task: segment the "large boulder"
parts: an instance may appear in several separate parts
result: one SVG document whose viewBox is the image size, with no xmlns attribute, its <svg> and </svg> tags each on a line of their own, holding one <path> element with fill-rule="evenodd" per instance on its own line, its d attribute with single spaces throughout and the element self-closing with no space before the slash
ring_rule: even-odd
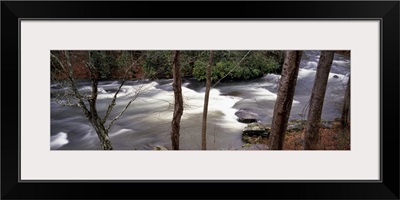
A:
<svg viewBox="0 0 400 200">
<path fill-rule="evenodd" d="M 259 123 L 251 123 L 244 127 L 243 131 L 243 135 L 252 136 L 258 136 L 265 137 L 269 137 L 270 132 L 270 128 L 263 125 Z"/>
<path fill-rule="evenodd" d="M 258 122 L 258 116 L 259 118 L 258 114 L 245 110 L 240 110 L 235 113 L 235 114 L 238 118 L 237 120 L 242 123 L 251 123 Z"/>
<path fill-rule="evenodd" d="M 251 123 L 259 121 L 255 118 L 238 118 L 238 122 L 245 123 Z"/>
</svg>

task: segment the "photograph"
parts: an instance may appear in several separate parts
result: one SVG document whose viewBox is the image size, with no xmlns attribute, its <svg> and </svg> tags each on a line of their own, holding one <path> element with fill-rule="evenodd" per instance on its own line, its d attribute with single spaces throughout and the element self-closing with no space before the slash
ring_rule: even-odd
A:
<svg viewBox="0 0 400 200">
<path fill-rule="evenodd" d="M 50 78 L 51 128 L 49 145 L 51 150 L 212 150 L 216 151 L 269 150 L 351 150 L 350 113 L 350 77 L 351 67 L 350 50 L 211 50 L 50 50 Z"/>
<path fill-rule="evenodd" d="M 399 20 L 400 2 L 396 1 L 108 1 L 18 1 L 6 0 L 1 2 L 1 78 L 2 82 L 0 199 L 360 199 L 399 199 L 399 140 Z"/>
</svg>

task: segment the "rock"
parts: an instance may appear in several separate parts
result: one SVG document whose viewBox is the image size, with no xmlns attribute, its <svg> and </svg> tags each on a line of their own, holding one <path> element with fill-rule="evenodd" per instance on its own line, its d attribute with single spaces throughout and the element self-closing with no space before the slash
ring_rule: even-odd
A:
<svg viewBox="0 0 400 200">
<path fill-rule="evenodd" d="M 250 123 L 252 124 L 248 124 L 245 128 L 244 126 L 243 133 L 243 135 L 252 136 L 256 136 L 269 137 L 270 129 L 271 128 L 266 127 L 259 123 Z"/>
<path fill-rule="evenodd" d="M 259 121 L 258 120 L 254 118 L 238 118 L 238 122 L 245 123 L 251 123 Z"/>
<path fill-rule="evenodd" d="M 260 136 L 251 136 L 244 134 L 242 135 L 242 139 L 245 143 L 250 145 L 253 144 L 259 143 L 262 139 L 262 137 Z M 249 146 L 247 145 L 244 145 L 241 147 L 245 146 Z"/>
<path fill-rule="evenodd" d="M 258 114 L 245 110 L 240 110 L 235 113 L 235 114 L 238 118 L 238 121 L 242 123 L 249 123 L 258 122 Z"/>
<path fill-rule="evenodd" d="M 293 120 L 288 122 L 287 130 L 285 131 L 291 132 L 295 132 L 302 131 L 305 127 L 305 125 L 306 121 L 304 120 Z"/>
<path fill-rule="evenodd" d="M 154 150 L 169 150 L 165 147 L 160 145 L 156 145 L 153 149 Z"/>
<path fill-rule="evenodd" d="M 252 147 L 252 144 L 248 143 L 247 143 L 243 145 L 242 144 L 242 148 L 248 148 Z"/>
<path fill-rule="evenodd" d="M 320 126 L 321 128 L 330 129 L 333 127 L 333 122 L 329 121 L 321 121 L 321 125 Z"/>
<path fill-rule="evenodd" d="M 242 94 L 238 91 L 231 91 L 231 92 L 220 94 L 223 96 L 239 96 Z"/>
<path fill-rule="evenodd" d="M 302 131 L 304 128 L 304 126 L 300 124 L 291 124 L 293 125 L 288 125 L 287 127 L 287 131 L 290 132 L 295 132 Z"/>
<path fill-rule="evenodd" d="M 334 75 L 333 78 L 339 78 L 339 76 L 338 75 Z"/>
<path fill-rule="evenodd" d="M 306 120 L 292 120 L 288 122 L 287 131 L 288 132 L 299 132 L 304 130 L 306 124 Z M 322 120 L 320 124 L 321 129 L 322 128 L 329 129 L 333 127 L 333 123 L 332 121 L 328 121 Z"/>
</svg>

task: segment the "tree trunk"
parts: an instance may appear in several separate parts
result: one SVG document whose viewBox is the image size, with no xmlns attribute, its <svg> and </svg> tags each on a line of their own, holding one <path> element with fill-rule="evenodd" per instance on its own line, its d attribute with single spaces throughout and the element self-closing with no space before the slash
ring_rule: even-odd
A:
<svg viewBox="0 0 400 200">
<path fill-rule="evenodd" d="M 204 103 L 203 111 L 202 126 L 202 150 L 206 150 L 206 136 L 207 120 L 208 108 L 209 96 L 211 84 L 211 67 L 213 60 L 213 51 L 210 51 L 209 63 L 206 70 L 206 87 Z"/>
<path fill-rule="evenodd" d="M 277 99 L 275 104 L 272 122 L 271 130 L 271 134 L 269 139 L 269 143 L 270 149 L 275 150 L 280 150 L 283 148 L 283 144 L 288 121 L 289 120 L 296 84 L 300 62 L 302 55 L 302 51 L 287 51 L 282 71 L 278 92 Z"/>
<path fill-rule="evenodd" d="M 304 143 L 303 148 L 306 150 L 314 150 L 318 148 L 319 132 L 322 111 L 326 90 L 329 75 L 334 55 L 334 51 L 321 51 L 319 62 L 317 68 L 315 79 L 311 96 L 307 122 L 306 127 Z"/>
<path fill-rule="evenodd" d="M 95 130 L 97 134 L 99 139 L 100 139 L 100 144 L 102 149 L 105 150 L 113 150 L 113 148 L 109 139 L 108 132 L 104 126 L 104 125 L 99 117 L 95 118 L 97 119 L 92 118 L 91 123 Z"/>
<path fill-rule="evenodd" d="M 108 135 L 108 131 L 104 126 L 104 124 L 101 119 L 98 115 L 96 107 L 96 99 L 91 99 L 90 98 L 89 103 L 91 116 L 89 119 L 97 134 L 100 141 L 101 148 L 104 150 L 112 150 L 113 148 L 109 139 Z M 96 85 L 96 97 L 97 99 L 97 83 Z"/>
<path fill-rule="evenodd" d="M 180 123 L 181 117 L 183 113 L 183 102 L 181 85 L 182 85 L 180 68 L 179 59 L 179 51 L 174 51 L 173 62 L 173 80 L 174 100 L 174 109 L 173 118 L 171 124 L 171 131 L 172 149 L 175 150 L 179 150 L 180 125 Z"/>
<path fill-rule="evenodd" d="M 349 78 L 345 94 L 344 102 L 342 112 L 341 122 L 341 126 L 344 128 L 348 128 L 350 124 L 350 90 L 350 76 Z"/>
</svg>

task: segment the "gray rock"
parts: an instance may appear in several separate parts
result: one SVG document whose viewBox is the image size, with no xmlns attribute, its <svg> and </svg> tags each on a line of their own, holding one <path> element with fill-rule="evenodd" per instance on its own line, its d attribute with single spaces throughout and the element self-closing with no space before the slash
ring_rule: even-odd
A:
<svg viewBox="0 0 400 200">
<path fill-rule="evenodd" d="M 304 120 L 291 120 L 293 121 L 289 121 L 288 124 L 286 131 L 291 132 L 295 132 L 302 131 L 305 127 L 305 125 L 306 121 Z"/>
<path fill-rule="evenodd" d="M 258 122 L 258 118 L 259 118 L 258 114 L 245 110 L 242 110 L 242 109 L 238 111 L 234 114 L 238 117 L 238 121 L 242 123 L 249 123 Z"/>
<path fill-rule="evenodd" d="M 252 136 L 256 136 L 269 137 L 270 132 L 270 128 L 263 125 L 259 123 L 251 123 L 244 127 L 243 131 L 243 135 Z"/>
<path fill-rule="evenodd" d="M 165 147 L 160 145 L 156 145 L 153 149 L 154 150 L 169 150 Z"/>
<path fill-rule="evenodd" d="M 329 121 L 322 121 L 321 124 L 321 128 L 330 129 L 333 127 L 333 122 Z"/>
<path fill-rule="evenodd" d="M 242 137 L 242 139 L 246 144 L 241 147 L 248 147 L 251 145 L 245 145 L 248 144 L 254 144 L 259 143 L 262 139 L 262 137 L 260 136 L 249 136 L 245 134 L 243 134 Z"/>
<path fill-rule="evenodd" d="M 258 120 L 254 118 L 238 118 L 238 122 L 245 123 L 251 123 L 259 121 Z"/>
</svg>

